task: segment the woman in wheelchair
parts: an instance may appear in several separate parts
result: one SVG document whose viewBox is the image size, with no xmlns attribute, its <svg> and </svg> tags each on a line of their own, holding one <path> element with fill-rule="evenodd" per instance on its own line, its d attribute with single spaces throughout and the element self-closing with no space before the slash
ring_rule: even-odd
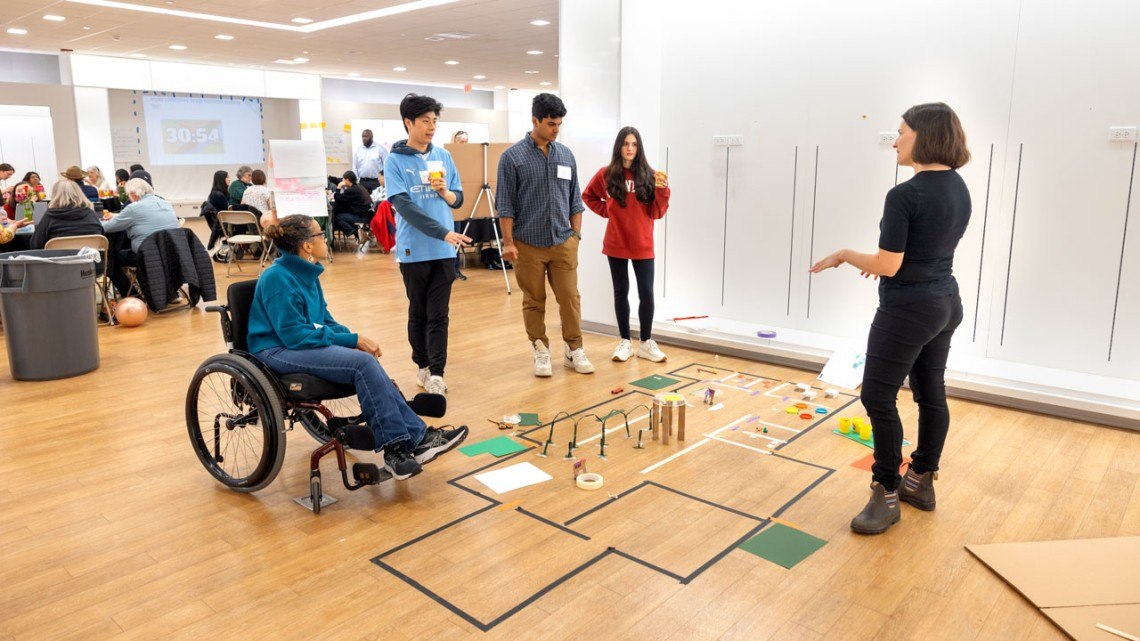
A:
<svg viewBox="0 0 1140 641">
<path fill-rule="evenodd" d="M 258 279 L 248 323 L 248 351 L 278 374 L 307 373 L 335 383 L 355 385 L 363 416 L 374 433 L 377 452 L 383 451 L 384 465 L 396 479 L 403 480 L 420 472 L 424 464 L 456 446 L 465 439 L 468 431 L 465 426 L 450 430 L 428 427 L 412 410 L 378 362 L 381 351 L 377 342 L 336 322 L 329 313 L 319 279 L 324 269 L 319 260 L 327 258 L 329 250 L 324 233 L 312 217 L 293 214 L 264 229 L 265 235 L 274 242 L 282 255 Z"/>
</svg>

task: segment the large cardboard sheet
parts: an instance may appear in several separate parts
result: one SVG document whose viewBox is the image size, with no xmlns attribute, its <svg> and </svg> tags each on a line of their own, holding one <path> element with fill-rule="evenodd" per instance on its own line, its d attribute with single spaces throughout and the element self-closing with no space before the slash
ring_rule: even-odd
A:
<svg viewBox="0 0 1140 641">
<path fill-rule="evenodd" d="M 966 547 L 970 552 L 1039 608 L 1140 604 L 1140 536 L 1043 542 L 972 545 Z"/>
<path fill-rule="evenodd" d="M 1140 638 L 1140 603 L 1125 605 L 1095 606 L 1056 608 L 1046 608 L 1041 611 L 1067 634 L 1077 641 L 1122 641 L 1122 637 L 1097 628 L 1098 623 Z"/>
</svg>

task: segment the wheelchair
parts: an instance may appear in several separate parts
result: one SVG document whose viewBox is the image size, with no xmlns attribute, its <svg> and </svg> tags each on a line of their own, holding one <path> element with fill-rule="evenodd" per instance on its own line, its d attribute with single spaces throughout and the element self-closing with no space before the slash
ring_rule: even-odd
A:
<svg viewBox="0 0 1140 641">
<path fill-rule="evenodd" d="M 310 497 L 313 512 L 319 515 L 323 496 L 319 460 L 335 451 L 342 483 L 350 492 L 388 480 L 392 474 L 372 463 L 353 463 L 351 483 L 346 470 L 345 449 L 375 450 L 374 434 L 362 416 L 354 385 L 337 384 L 305 373 L 279 375 L 246 351 L 248 320 L 257 280 L 246 280 L 229 285 L 226 305 L 206 307 L 207 311 L 219 313 L 223 337 L 230 351 L 209 357 L 195 372 L 187 393 L 185 411 L 189 437 L 198 459 L 214 478 L 234 491 L 250 493 L 263 489 L 275 479 L 283 463 L 287 433 L 298 423 L 321 445 L 310 456 Z M 446 398 L 442 395 L 422 393 L 407 403 L 417 415 L 439 418 L 446 413 Z"/>
</svg>

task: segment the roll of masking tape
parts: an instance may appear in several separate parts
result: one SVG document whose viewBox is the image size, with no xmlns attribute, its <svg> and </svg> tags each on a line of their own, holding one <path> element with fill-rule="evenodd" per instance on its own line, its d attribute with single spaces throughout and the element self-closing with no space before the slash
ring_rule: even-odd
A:
<svg viewBox="0 0 1140 641">
<path fill-rule="evenodd" d="M 601 488 L 603 485 L 603 478 L 600 474 L 587 472 L 579 475 L 576 479 L 576 484 L 580 489 L 589 490 L 595 490 Z"/>
</svg>

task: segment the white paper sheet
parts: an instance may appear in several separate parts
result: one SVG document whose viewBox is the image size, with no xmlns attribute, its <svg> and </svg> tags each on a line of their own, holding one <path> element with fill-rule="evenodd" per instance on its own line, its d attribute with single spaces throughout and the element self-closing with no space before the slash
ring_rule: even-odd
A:
<svg viewBox="0 0 1140 641">
<path fill-rule="evenodd" d="M 476 475 L 474 478 L 498 494 L 503 494 L 513 490 L 547 481 L 552 480 L 550 475 L 530 463 L 520 463 L 508 467 Z"/>
<path fill-rule="evenodd" d="M 866 358 L 866 354 L 849 349 L 836 349 L 818 377 L 818 379 L 830 384 L 853 390 L 858 388 L 862 381 Z"/>
</svg>

